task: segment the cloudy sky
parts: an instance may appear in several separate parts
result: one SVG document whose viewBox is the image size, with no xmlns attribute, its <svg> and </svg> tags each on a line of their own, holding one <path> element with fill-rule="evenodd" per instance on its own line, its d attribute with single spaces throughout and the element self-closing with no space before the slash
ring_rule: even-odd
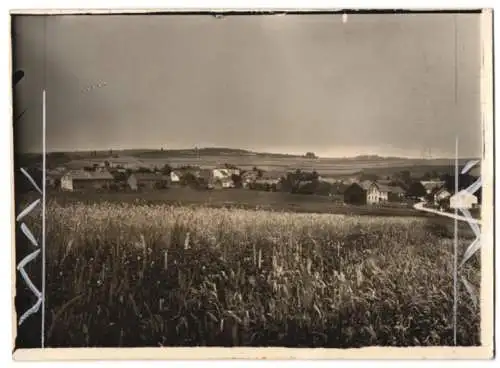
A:
<svg viewBox="0 0 500 368">
<path fill-rule="evenodd" d="M 297 153 L 312 151 L 324 156 L 349 156 L 364 154 L 419 156 L 430 150 L 432 156 L 454 156 L 456 136 L 460 142 L 460 156 L 478 156 L 480 152 L 480 91 L 479 14 L 456 15 L 456 35 L 452 14 L 367 14 L 349 15 L 344 24 L 340 15 L 235 16 L 218 19 L 208 15 L 148 16 L 144 15 L 20 17 L 15 20 L 14 66 L 25 70 L 26 76 L 17 89 L 19 109 L 29 108 L 17 125 L 19 149 L 25 151 L 41 151 L 41 90 L 45 86 L 47 93 L 47 144 L 49 150 L 80 150 L 134 148 L 174 148 L 217 146 L 276 152 Z"/>
</svg>

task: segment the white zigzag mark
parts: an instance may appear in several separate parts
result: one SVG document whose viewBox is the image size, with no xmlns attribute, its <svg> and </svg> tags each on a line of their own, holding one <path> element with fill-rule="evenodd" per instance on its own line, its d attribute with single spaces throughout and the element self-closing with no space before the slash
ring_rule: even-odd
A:
<svg viewBox="0 0 500 368">
<path fill-rule="evenodd" d="M 475 166 L 479 163 L 480 163 L 480 160 L 474 160 L 467 162 L 467 163 L 464 167 L 461 172 L 461 174 L 464 174 L 468 172 L 471 168 Z"/>
<path fill-rule="evenodd" d="M 27 207 L 17 216 L 16 221 L 20 221 L 21 219 L 27 215 L 40 203 L 40 199 L 37 199 L 36 201 L 32 203 Z"/>
<path fill-rule="evenodd" d="M 473 303 L 474 307 L 477 307 L 477 293 L 475 289 L 463 275 L 461 278 L 464 285 L 466 289 L 470 296 Z"/>
<path fill-rule="evenodd" d="M 39 193 L 43 195 L 43 193 L 42 191 L 36 183 L 35 181 L 24 168 L 20 168 L 20 170 L 27 178 L 32 184 Z"/>
<path fill-rule="evenodd" d="M 478 237 L 471 243 L 465 252 L 463 258 L 462 262 L 460 263 L 460 267 L 462 267 L 468 259 L 469 259 L 479 250 L 481 246 L 480 237 Z"/>
<path fill-rule="evenodd" d="M 20 273 L 23 279 L 29 288 L 34 294 L 38 298 L 37 302 L 20 317 L 19 322 L 20 326 L 26 319 L 26 318 L 35 313 L 39 310 L 42 302 L 42 296 L 41 292 L 37 289 L 29 277 L 24 268 L 30 262 L 35 259 L 40 252 L 40 250 L 36 250 L 36 251 L 32 253 L 27 256 L 18 264 L 17 269 Z"/>
<path fill-rule="evenodd" d="M 21 229 L 26 237 L 27 237 L 34 246 L 38 247 L 38 244 L 34 236 L 27 226 L 23 223 L 21 225 Z"/>
</svg>

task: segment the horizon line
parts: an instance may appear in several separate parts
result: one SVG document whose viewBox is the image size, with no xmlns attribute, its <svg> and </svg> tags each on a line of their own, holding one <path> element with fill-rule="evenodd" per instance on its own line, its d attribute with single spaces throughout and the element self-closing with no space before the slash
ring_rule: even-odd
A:
<svg viewBox="0 0 500 368">
<path fill-rule="evenodd" d="M 223 147 L 214 147 L 206 146 L 208 147 L 191 148 L 193 147 L 171 149 L 143 148 L 132 148 L 110 149 L 92 149 L 60 150 L 45 150 L 46 154 L 54 154 L 89 153 L 94 151 L 97 152 L 109 152 L 110 150 L 113 152 L 140 151 L 147 152 L 171 152 L 180 151 L 213 150 L 227 150 L 242 151 L 259 155 L 276 155 L 296 157 L 305 157 L 305 154 L 277 152 L 259 151 L 248 150 L 250 149 Z M 363 154 L 352 156 L 322 156 L 316 155 L 316 159 L 349 159 L 367 157 L 375 157 L 383 159 L 388 159 L 393 158 L 397 159 L 418 160 L 432 161 L 433 160 L 454 160 L 457 158 L 460 160 L 471 159 L 480 159 L 480 157 L 466 156 L 461 157 L 448 157 L 444 156 L 438 157 L 410 156 L 394 155 L 383 155 L 373 153 L 369 154 Z M 43 152 L 25 151 L 27 152 L 19 152 L 16 154 L 43 154 Z"/>
</svg>

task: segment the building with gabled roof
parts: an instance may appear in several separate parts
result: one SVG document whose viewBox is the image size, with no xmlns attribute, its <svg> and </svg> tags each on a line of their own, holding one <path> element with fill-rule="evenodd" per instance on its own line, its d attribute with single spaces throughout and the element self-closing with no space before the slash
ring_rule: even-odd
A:
<svg viewBox="0 0 500 368">
<path fill-rule="evenodd" d="M 377 181 L 373 181 L 367 191 L 367 204 L 376 204 L 391 201 L 398 201 L 402 199 L 405 194 L 405 190 L 399 186 L 391 186 L 386 184 L 382 184 Z"/>
<path fill-rule="evenodd" d="M 151 173 L 141 173 L 137 172 L 132 174 L 128 177 L 127 182 L 128 186 L 133 190 L 145 189 L 147 190 L 162 189 L 167 187 L 169 182 L 169 176 L 159 174 Z"/>
<path fill-rule="evenodd" d="M 366 204 L 367 199 L 366 190 L 358 183 L 354 182 L 345 189 L 343 194 L 345 203 L 355 205 L 361 205 Z"/>
<path fill-rule="evenodd" d="M 111 185 L 114 181 L 114 177 L 107 171 L 92 171 L 76 170 L 72 170 L 67 172 L 61 177 L 60 181 L 61 185 L 61 189 L 67 191 L 72 191 L 88 189 L 109 189 Z"/>
</svg>

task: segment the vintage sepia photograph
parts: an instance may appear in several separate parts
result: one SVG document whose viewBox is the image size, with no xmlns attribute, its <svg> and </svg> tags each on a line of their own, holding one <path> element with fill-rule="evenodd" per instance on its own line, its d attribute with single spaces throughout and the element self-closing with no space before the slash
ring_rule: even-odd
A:
<svg viewBox="0 0 500 368">
<path fill-rule="evenodd" d="M 493 357 L 493 259 L 493 223 L 492 106 L 486 103 L 492 92 L 490 53 L 483 29 L 491 33 L 491 18 L 484 19 L 484 11 L 364 11 L 330 12 L 202 12 L 79 14 L 11 14 L 15 236 L 15 349 L 78 348 L 154 348 L 177 347 L 336 349 L 342 351 L 356 348 L 483 347 L 483 358 Z"/>
</svg>

